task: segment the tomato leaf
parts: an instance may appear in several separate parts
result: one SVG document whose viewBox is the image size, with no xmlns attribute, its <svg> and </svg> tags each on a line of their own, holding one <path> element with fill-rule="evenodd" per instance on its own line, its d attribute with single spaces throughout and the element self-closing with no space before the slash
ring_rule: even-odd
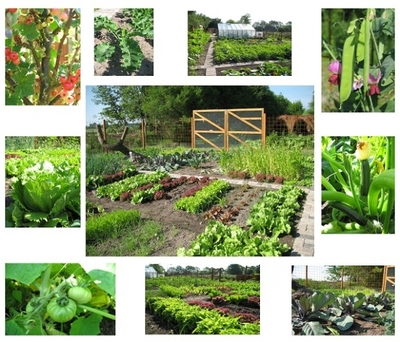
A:
<svg viewBox="0 0 400 342">
<path fill-rule="evenodd" d="M 48 266 L 48 264 L 40 264 L 18 263 L 16 264 L 8 263 L 7 262 L 6 267 L 5 275 L 7 279 L 12 279 L 20 282 L 24 284 L 29 285 L 39 278 L 41 274 Z"/>
</svg>

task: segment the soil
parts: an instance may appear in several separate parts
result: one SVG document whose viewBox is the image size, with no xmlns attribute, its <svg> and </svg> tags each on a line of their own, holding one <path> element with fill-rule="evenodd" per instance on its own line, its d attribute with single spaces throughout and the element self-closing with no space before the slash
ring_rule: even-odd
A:
<svg viewBox="0 0 400 342">
<path fill-rule="evenodd" d="M 146 309 L 145 320 L 145 334 L 174 334 L 173 328 L 172 330 L 170 326 L 159 320 L 157 316 L 153 315 L 148 311 Z M 247 313 L 252 314 L 260 320 L 260 308 L 248 307 L 249 306 L 230 304 L 221 304 L 217 306 L 220 308 L 227 308 L 232 314 Z M 191 295 L 183 299 L 186 301 L 196 300 L 204 302 L 212 302 L 208 296 L 195 296 Z"/>
<path fill-rule="evenodd" d="M 121 64 L 122 58 L 121 50 L 116 49 L 114 54 L 110 60 L 101 63 L 94 61 L 94 76 L 153 76 L 154 68 L 153 64 L 154 60 L 153 49 L 153 39 L 149 39 L 139 36 L 135 36 L 134 39 L 139 45 L 144 56 L 144 58 L 140 67 L 137 71 L 131 73 L 122 68 Z M 108 42 L 116 46 L 119 45 L 115 37 L 106 30 L 102 30 L 99 35 L 95 33 L 94 42 L 94 46 L 99 44 Z M 111 20 L 115 22 L 120 27 L 128 26 L 127 25 L 129 18 L 124 18 L 123 13 L 117 13 L 112 16 Z"/>
<path fill-rule="evenodd" d="M 385 335 L 385 327 L 381 325 L 377 324 L 373 322 L 369 322 L 358 318 L 356 316 L 352 318 L 354 318 L 354 322 L 351 328 L 345 331 L 340 331 L 340 335 L 349 335 L 356 336 L 361 335 L 366 336 L 370 336 Z M 336 326 L 332 324 L 327 324 L 324 322 L 320 322 L 324 328 L 332 326 L 333 329 Z M 295 335 L 300 335 L 300 329 L 295 331 Z M 337 330 L 339 329 L 334 329 Z"/>
<path fill-rule="evenodd" d="M 161 223 L 166 242 L 160 249 L 153 251 L 152 256 L 176 256 L 178 248 L 183 247 L 187 249 L 200 233 L 203 233 L 208 223 L 204 213 L 194 214 L 179 210 L 174 210 L 174 204 L 186 190 L 198 184 L 184 184 L 168 192 L 169 198 L 150 202 L 133 205 L 128 201 L 112 201 L 108 198 L 97 198 L 94 190 L 87 193 L 87 201 L 94 203 L 102 207 L 107 212 L 120 209 L 127 210 L 135 209 L 140 211 L 142 218 L 156 221 Z M 238 214 L 234 216 L 224 224 L 234 224 L 246 229 L 246 221 L 250 214 L 251 208 L 265 191 L 265 183 L 257 183 L 261 186 L 250 186 L 246 184 L 232 184 L 232 189 L 228 192 L 224 201 L 219 204 L 222 209 L 221 215 L 225 213 L 233 208 L 238 209 Z M 221 172 L 215 167 L 216 163 L 206 163 L 201 165 L 201 170 L 188 167 L 180 169 L 174 172 L 170 172 L 170 175 L 177 177 L 181 175 L 190 176 L 207 176 L 214 178 L 224 179 L 229 181 L 229 178 L 223 176 Z M 284 236 L 280 239 L 281 243 L 285 243 L 292 247 L 294 242 L 294 236 L 296 229 L 297 223 L 301 216 L 297 216 L 294 221 L 292 235 L 288 235 Z M 208 219 L 213 219 L 212 214 L 210 211 Z M 279 186 L 275 184 L 271 184 L 271 188 Z M 217 219 L 220 215 L 216 215 Z"/>
</svg>

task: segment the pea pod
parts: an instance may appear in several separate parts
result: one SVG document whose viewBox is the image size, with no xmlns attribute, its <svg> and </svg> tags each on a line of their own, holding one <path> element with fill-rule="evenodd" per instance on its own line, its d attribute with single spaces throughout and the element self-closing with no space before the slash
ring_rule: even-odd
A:
<svg viewBox="0 0 400 342">
<path fill-rule="evenodd" d="M 340 104 L 346 101 L 349 97 L 353 88 L 354 71 L 355 57 L 356 46 L 358 41 L 358 32 L 355 27 L 350 34 L 346 39 L 344 43 L 343 49 L 342 60 L 342 70 L 340 84 L 340 95 L 339 93 Z"/>
</svg>

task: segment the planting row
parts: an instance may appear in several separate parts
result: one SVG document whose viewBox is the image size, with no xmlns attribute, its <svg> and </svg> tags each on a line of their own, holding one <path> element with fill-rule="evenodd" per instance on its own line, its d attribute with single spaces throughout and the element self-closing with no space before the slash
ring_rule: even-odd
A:
<svg viewBox="0 0 400 342">
<path fill-rule="evenodd" d="M 216 310 L 211 310 L 187 303 L 181 299 L 177 298 L 171 298 L 154 297 L 146 299 L 146 308 L 152 313 L 158 316 L 164 322 L 173 328 L 179 334 L 260 334 L 260 326 L 259 322 L 255 323 L 241 323 L 240 317 L 226 316 L 222 313 Z"/>
<path fill-rule="evenodd" d="M 279 236 L 290 234 L 292 229 L 292 221 L 293 217 L 300 208 L 299 202 L 306 193 L 299 188 L 287 185 L 288 186 L 282 186 L 279 190 L 266 192 L 261 198 L 260 201 L 253 206 L 249 217 L 247 221 L 249 228 L 245 230 L 236 225 L 226 225 L 217 221 L 210 221 L 204 232 L 198 235 L 195 241 L 192 242 L 190 248 L 186 249 L 182 247 L 178 251 L 178 256 L 279 256 L 289 251 L 290 247 L 279 242 Z"/>
<path fill-rule="evenodd" d="M 266 41 L 256 41 L 239 39 L 237 40 L 219 40 L 214 43 L 214 61 L 219 64 L 223 63 L 242 62 L 261 60 L 272 60 L 291 59 L 291 42 L 284 42 L 278 45 L 274 44 L 274 45 Z"/>
<path fill-rule="evenodd" d="M 139 174 L 105 185 L 99 186 L 96 191 L 97 197 L 109 197 L 113 201 L 118 200 L 123 201 L 130 200 L 132 204 L 136 204 L 149 201 L 163 199 L 167 197 L 167 192 L 183 184 L 192 184 L 197 183 L 198 185 L 191 188 L 181 196 L 183 197 L 175 203 L 175 209 L 179 209 L 194 213 L 199 213 L 209 208 L 221 198 L 229 190 L 230 186 L 226 181 L 211 179 L 207 176 L 203 177 L 187 177 L 183 176 L 177 179 L 172 179 L 167 172 L 158 171 L 151 174 Z M 123 173 L 119 176 L 123 177 Z"/>
</svg>

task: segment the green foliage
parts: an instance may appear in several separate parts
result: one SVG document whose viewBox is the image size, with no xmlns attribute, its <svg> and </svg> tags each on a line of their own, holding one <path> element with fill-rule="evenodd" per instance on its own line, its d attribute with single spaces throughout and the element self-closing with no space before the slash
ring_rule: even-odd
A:
<svg viewBox="0 0 400 342">
<path fill-rule="evenodd" d="M 353 326 L 355 313 L 358 318 L 373 322 L 377 324 L 387 325 L 390 335 L 390 331 L 393 321 L 390 315 L 394 306 L 394 300 L 384 293 L 376 293 L 369 298 L 363 293 L 358 293 L 355 295 L 344 295 L 346 294 L 336 295 L 331 292 L 322 292 L 316 291 L 308 298 L 305 294 L 299 299 L 292 302 L 292 327 L 303 335 L 326 335 L 328 332 L 321 323 L 328 322 L 335 326 L 329 328 L 329 332 L 338 336 L 340 331 L 347 331 Z M 384 319 L 386 315 L 382 314 L 385 309 L 389 309 L 389 319 Z"/>
<path fill-rule="evenodd" d="M 6 51 L 6 74 L 5 101 L 6 105 L 77 105 L 80 99 L 80 40 L 80 10 L 63 8 L 54 13 L 55 9 L 31 8 L 21 8 L 12 13 L 5 11 L 7 37 L 5 41 Z M 68 40 L 68 52 L 63 54 L 62 47 Z M 70 82 L 68 87 L 61 81 L 64 77 Z"/>
<path fill-rule="evenodd" d="M 101 323 L 104 319 L 116 320 L 112 313 L 115 309 L 115 267 L 97 266 L 97 270 L 85 269 L 79 264 L 65 264 L 6 264 L 5 272 L 6 284 L 6 314 L 5 331 L 6 335 L 99 335 Z M 85 291 L 89 291 L 92 299 L 87 305 L 79 304 L 67 297 L 68 289 L 79 284 L 86 284 Z M 67 314 L 68 307 L 73 310 Z"/>
<path fill-rule="evenodd" d="M 266 175 L 280 176 L 284 178 L 285 182 L 289 182 L 308 186 L 313 183 L 313 156 L 306 151 L 310 149 L 313 143 L 313 138 L 304 138 L 300 139 L 294 136 L 282 137 L 275 135 L 268 136 L 264 149 L 260 147 L 260 142 L 248 142 L 249 146 L 244 146 L 226 151 L 221 152 L 219 161 L 221 169 L 226 173 L 233 171 L 246 171 L 253 177 L 260 172 Z"/>
<path fill-rule="evenodd" d="M 250 227 L 250 232 L 258 232 L 275 237 L 290 234 L 292 229 L 292 218 L 300 210 L 300 202 L 305 193 L 301 188 L 285 185 L 278 190 L 274 191 L 267 191 L 251 209 L 250 216 L 245 223 Z"/>
<path fill-rule="evenodd" d="M 138 224 L 140 220 L 140 212 L 135 210 L 126 211 L 124 210 L 118 210 L 111 212 L 102 214 L 97 216 L 93 216 L 89 217 L 86 223 L 86 240 L 91 242 L 101 241 L 108 238 L 116 238 L 120 236 L 121 232 L 123 232 L 128 228 L 134 226 Z"/>
<path fill-rule="evenodd" d="M 124 8 L 122 12 L 127 17 L 131 19 L 132 24 L 135 34 L 141 36 L 145 38 L 153 38 L 154 32 L 153 18 L 154 18 L 154 8 L 138 8 L 130 9 Z"/>
<path fill-rule="evenodd" d="M 165 172 L 158 171 L 152 174 L 139 174 L 135 176 L 129 177 L 117 182 L 101 186 L 97 188 L 96 193 L 97 197 L 110 197 L 112 201 L 118 200 L 122 193 L 136 189 L 140 187 L 149 183 L 156 182 L 169 175 Z"/>
<path fill-rule="evenodd" d="M 44 161 L 35 165 L 24 169 L 11 183 L 13 202 L 7 209 L 6 218 L 7 227 L 59 227 L 80 226 L 80 172 L 79 165 L 70 165 L 67 161 L 55 166 L 50 162 Z"/>
<path fill-rule="evenodd" d="M 97 62 L 101 63 L 111 58 L 114 54 L 117 48 L 121 51 L 122 55 L 122 66 L 126 71 L 131 72 L 137 71 L 139 69 L 144 57 L 142 52 L 138 43 L 134 38 L 138 34 L 144 32 L 136 32 L 137 27 L 132 25 L 129 29 L 123 28 L 119 28 L 112 20 L 105 16 L 96 16 L 95 19 L 94 26 L 95 32 L 99 32 L 103 29 L 107 30 L 109 33 L 113 35 L 119 44 L 117 47 L 113 46 L 109 43 L 101 43 L 95 46 L 95 57 Z M 144 29 L 149 35 L 150 31 L 145 28 L 137 26 L 140 29 Z M 152 21 L 148 22 L 152 25 Z"/>
<path fill-rule="evenodd" d="M 264 40 L 242 39 L 235 40 L 225 39 L 214 42 L 214 59 L 217 64 L 227 63 L 248 62 L 258 60 L 266 60 L 264 61 L 274 60 L 291 59 L 291 54 L 292 46 L 290 41 L 282 42 L 282 44 L 277 45 L 273 45 Z"/>
<path fill-rule="evenodd" d="M 153 221 L 140 220 L 140 211 L 132 210 L 126 211 L 120 210 L 108 213 L 104 213 L 98 216 L 91 216 L 87 221 L 87 248 L 86 253 L 90 256 L 103 256 L 107 255 L 112 256 L 149 256 L 155 250 L 162 247 L 165 243 L 165 238 L 163 234 L 162 227 L 160 223 Z"/>
<path fill-rule="evenodd" d="M 264 62 L 264 63 L 252 69 L 247 67 L 240 68 L 240 70 L 230 69 L 223 70 L 222 73 L 226 76 L 291 76 L 292 73 L 290 68 L 286 66 L 281 65 L 277 63 Z"/>
<path fill-rule="evenodd" d="M 324 67 L 323 78 L 339 87 L 332 92 L 325 91 L 333 100 L 331 104 L 324 104 L 329 111 L 358 112 L 394 112 L 395 65 L 394 60 L 394 33 L 395 8 L 383 9 L 367 8 L 369 9 L 327 9 L 322 12 L 323 57 L 329 57 L 335 62 L 341 64 L 341 71 L 329 71 L 337 76 L 338 82 L 333 82 L 328 73 L 328 68 Z"/>
<path fill-rule="evenodd" d="M 394 217 L 393 212 L 395 196 L 394 191 L 395 168 L 394 137 L 323 137 L 322 142 L 322 202 L 329 202 L 332 210 L 323 224 L 327 224 L 323 228 L 326 232 L 351 233 L 363 232 L 370 233 L 394 233 Z M 353 230 L 350 225 L 341 225 L 353 222 L 362 225 L 362 230 L 355 225 Z M 368 148 L 368 155 L 360 161 L 357 155 L 364 153 Z M 365 162 L 369 162 L 369 167 L 361 167 Z M 369 175 L 364 174 L 369 171 Z"/>
<path fill-rule="evenodd" d="M 208 185 L 203 188 L 192 196 L 182 198 L 175 203 L 174 208 L 187 211 L 193 213 L 197 213 L 202 212 L 210 208 L 214 204 L 218 202 L 230 188 L 230 186 L 228 182 L 221 180 L 215 180 Z"/>
<path fill-rule="evenodd" d="M 124 157 L 119 153 L 87 153 L 86 158 L 86 177 L 95 176 L 109 175 L 114 174 L 130 166 L 132 166 L 130 161 Z"/>
<path fill-rule="evenodd" d="M 279 256 L 286 252 L 291 248 L 286 244 L 281 244 L 277 238 L 270 238 L 261 234 L 253 234 L 249 231 L 242 228 L 236 225 L 227 226 L 218 221 L 210 221 L 204 232 L 198 235 L 195 241 L 193 241 L 188 249 L 180 248 L 177 253 L 178 256 Z"/>
<path fill-rule="evenodd" d="M 198 28 L 188 32 L 188 61 L 190 70 L 196 66 L 197 62 L 200 57 L 205 51 L 204 51 L 210 39 L 211 34 L 203 31 L 203 29 Z"/>
<path fill-rule="evenodd" d="M 227 316 L 223 316 L 215 310 L 204 309 L 196 305 L 190 305 L 178 298 L 172 298 L 152 297 L 147 299 L 146 306 L 150 311 L 165 321 L 170 325 L 175 327 L 176 333 L 183 334 L 260 334 L 260 323 L 255 323 L 241 324 L 238 317 Z"/>
</svg>

